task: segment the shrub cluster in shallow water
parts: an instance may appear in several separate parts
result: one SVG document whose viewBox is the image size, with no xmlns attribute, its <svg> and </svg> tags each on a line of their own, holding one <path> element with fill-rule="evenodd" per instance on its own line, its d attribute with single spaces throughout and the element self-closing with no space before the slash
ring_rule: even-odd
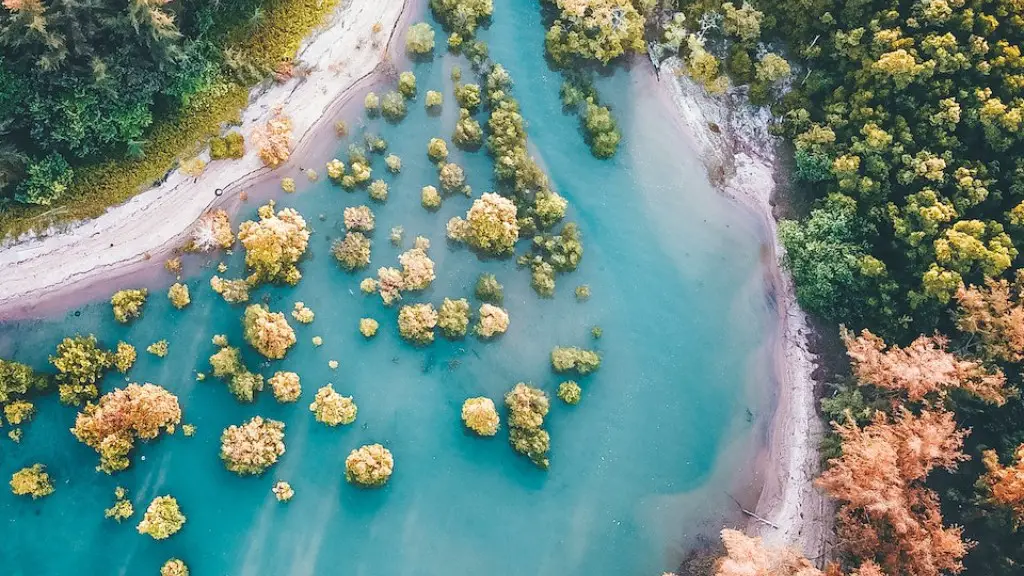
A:
<svg viewBox="0 0 1024 576">
<path fill-rule="evenodd" d="M 141 316 L 142 308 L 146 301 L 148 294 L 148 289 L 135 289 L 121 290 L 117 292 L 112 296 L 111 301 L 114 316 L 117 321 L 121 323 L 127 323 Z"/>
<path fill-rule="evenodd" d="M 258 475 L 274 464 L 285 453 L 284 434 L 285 425 L 281 422 L 256 416 L 240 426 L 232 425 L 222 432 L 220 455 L 227 469 L 240 475 Z"/>
<path fill-rule="evenodd" d="M 146 511 L 143 519 L 137 527 L 139 533 L 148 535 L 157 540 L 165 539 L 177 533 L 185 524 L 187 518 L 181 513 L 178 503 L 174 497 L 167 495 L 157 497 L 151 502 Z"/>
<path fill-rule="evenodd" d="M 485 193 L 475 201 L 464 219 L 457 217 L 451 219 L 446 226 L 449 239 L 463 242 L 484 253 L 494 255 L 503 255 L 512 253 L 519 234 L 515 205 L 510 200 L 494 193 Z"/>
<path fill-rule="evenodd" d="M 170 435 L 181 419 L 181 412 L 177 397 L 160 386 L 147 383 L 140 386 L 133 383 L 122 389 L 115 389 L 102 397 L 97 404 L 89 403 L 78 415 L 71 431 L 78 440 L 97 451 L 100 457 L 98 469 L 108 473 L 124 470 L 130 463 L 128 457 L 137 439 L 148 440 L 156 438 L 163 429 Z"/>
<path fill-rule="evenodd" d="M 438 315 L 431 303 L 420 303 L 420 304 L 406 305 L 401 308 L 398 316 L 399 332 L 401 337 L 415 344 L 422 345 L 434 342 L 434 330 L 438 321 Z"/>
<path fill-rule="evenodd" d="M 501 308 L 488 303 L 485 303 L 480 306 L 478 317 L 478 323 L 475 328 L 475 332 L 480 338 L 487 339 L 506 332 L 509 324 L 509 316 L 507 312 Z"/>
<path fill-rule="evenodd" d="M 19 496 L 29 496 L 33 499 L 41 498 L 52 494 L 54 491 L 53 483 L 45 469 L 44 465 L 37 463 L 30 467 L 22 468 L 14 473 L 9 483 L 13 494 Z"/>
<path fill-rule="evenodd" d="M 438 325 L 445 337 L 452 339 L 465 337 L 470 318 L 470 306 L 468 301 L 464 298 L 456 300 L 445 298 L 439 310 L 438 319 Z"/>
<path fill-rule="evenodd" d="M 91 335 L 85 337 L 78 335 L 72 338 L 64 338 L 57 347 L 55 355 L 49 356 L 49 361 L 58 371 L 56 378 L 61 404 L 78 405 L 85 401 L 95 399 L 98 395 L 97 383 L 113 364 L 113 356 L 110 352 L 99 347 L 95 336 Z"/>
<path fill-rule="evenodd" d="M 161 568 L 160 572 L 160 576 L 189 576 L 190 573 L 188 568 L 184 562 L 180 559 L 172 558 L 167 561 Z"/>
<path fill-rule="evenodd" d="M 296 265 L 308 246 L 309 234 L 305 220 L 298 212 L 290 208 L 285 208 L 274 214 L 274 201 L 258 208 L 259 221 L 244 221 L 239 228 L 238 238 L 246 249 L 245 261 L 251 273 L 247 280 L 251 286 L 264 282 L 283 283 L 294 285 L 300 280 L 301 274 Z"/>
<path fill-rule="evenodd" d="M 309 410 L 313 413 L 316 420 L 329 426 L 348 425 L 355 421 L 359 409 L 351 396 L 343 396 L 334 390 L 333 385 L 329 383 L 318 390 L 314 400 L 309 406 Z"/>
<path fill-rule="evenodd" d="M 555 371 L 560 373 L 574 370 L 580 374 L 585 375 L 595 371 L 600 367 L 601 359 L 596 352 L 576 347 L 555 347 L 551 353 L 551 363 Z"/>
<path fill-rule="evenodd" d="M 394 460 L 390 451 L 379 444 L 373 444 L 363 446 L 351 452 L 346 459 L 346 480 L 363 487 L 380 487 L 387 483 L 394 470 Z"/>
<path fill-rule="evenodd" d="M 297 401 L 301 395 L 301 387 L 299 375 L 295 372 L 281 371 L 277 371 L 268 381 L 272 388 L 273 393 L 277 401 L 283 403 L 288 403 Z"/>
<path fill-rule="evenodd" d="M 175 283 L 169 288 L 168 297 L 173 306 L 178 309 L 182 309 L 191 303 L 191 301 L 188 286 L 181 283 Z"/>
<path fill-rule="evenodd" d="M 490 398 L 482 397 L 468 398 L 463 404 L 461 412 L 462 419 L 466 427 L 481 436 L 494 436 L 497 432 L 500 422 L 500 418 L 493 402 Z"/>
<path fill-rule="evenodd" d="M 549 409 L 549 402 L 545 393 L 541 390 L 522 383 L 517 383 L 513 389 L 506 395 L 505 402 L 509 412 L 508 423 L 510 431 L 510 442 L 514 450 L 529 457 L 538 466 L 545 469 L 549 466 L 548 454 L 550 443 L 550 435 L 542 428 L 544 419 Z"/>
<path fill-rule="evenodd" d="M 265 357 L 272 359 L 278 359 L 283 358 L 289 348 L 296 343 L 296 339 L 294 331 L 288 323 L 283 313 L 270 312 L 265 305 L 255 304 L 247 307 L 243 319 L 244 334 L 246 341 Z"/>
</svg>

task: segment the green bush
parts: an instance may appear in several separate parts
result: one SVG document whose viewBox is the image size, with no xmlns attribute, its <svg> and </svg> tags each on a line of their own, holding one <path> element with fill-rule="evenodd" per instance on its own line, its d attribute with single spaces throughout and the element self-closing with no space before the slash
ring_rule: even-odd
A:
<svg viewBox="0 0 1024 576">
<path fill-rule="evenodd" d="M 230 132 L 223 137 L 215 137 L 211 139 L 210 144 L 211 159 L 226 159 L 224 158 L 238 159 L 243 157 L 245 152 L 244 136 L 238 132 Z"/>
<path fill-rule="evenodd" d="M 20 202 L 45 206 L 49 206 L 63 197 L 71 185 L 75 173 L 61 155 L 57 153 L 52 153 L 40 161 L 30 164 L 27 170 L 27 176 L 17 188 L 16 199 Z"/>
</svg>

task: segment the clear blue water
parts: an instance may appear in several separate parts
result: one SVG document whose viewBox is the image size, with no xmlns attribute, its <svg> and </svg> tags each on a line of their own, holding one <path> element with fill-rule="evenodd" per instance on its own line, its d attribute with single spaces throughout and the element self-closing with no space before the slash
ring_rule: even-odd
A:
<svg viewBox="0 0 1024 576">
<path fill-rule="evenodd" d="M 95 472 L 96 454 L 68 433 L 76 411 L 46 397 L 20 445 L 0 440 L 0 478 L 36 461 L 45 463 L 56 480 L 56 494 L 38 501 L 19 499 L 0 489 L 0 565 L 11 575 L 154 574 L 170 556 L 185 559 L 195 575 L 462 574 L 657 574 L 675 567 L 693 535 L 721 524 L 728 489 L 748 467 L 758 431 L 748 414 L 763 415 L 771 369 L 763 347 L 775 327 L 761 281 L 762 233 L 753 218 L 715 193 L 674 122 L 669 104 L 651 92 L 646 70 L 619 70 L 597 82 L 604 100 L 614 107 L 625 137 L 613 161 L 594 160 L 578 133 L 578 118 L 563 114 L 557 94 L 561 79 L 543 60 L 543 29 L 535 0 L 496 0 L 493 24 L 481 33 L 496 60 L 511 70 L 534 148 L 583 231 L 585 256 L 577 272 L 559 277 L 556 298 L 540 300 L 511 260 L 480 262 L 470 251 L 445 244 L 444 223 L 471 204 L 465 197 L 450 197 L 436 214 L 420 208 L 419 189 L 437 181 L 424 149 L 433 135 L 449 139 L 457 114 L 448 71 L 460 60 L 448 55 L 414 66 L 421 94 L 399 126 L 370 122 L 404 161 L 401 175 L 390 176 L 377 156 L 373 173 L 392 184 L 389 202 L 378 206 L 371 270 L 396 263 L 399 251 L 386 240 L 391 226 L 404 226 L 407 250 L 416 234 L 430 238 L 439 276 L 430 289 L 406 302 L 470 296 L 477 273 L 489 270 L 504 284 L 511 329 L 495 342 L 439 340 L 427 349 L 411 348 L 397 337 L 396 310 L 358 292 L 359 275 L 347 275 L 335 265 L 328 248 L 340 232 L 343 207 L 367 203 L 366 191 L 348 193 L 327 182 L 307 183 L 298 168 L 314 166 L 322 173 L 326 156 L 298 158 L 275 174 L 296 177 L 300 192 L 286 196 L 268 182 L 250 190 L 253 199 L 274 195 L 281 206 L 297 207 L 315 229 L 297 288 L 263 287 L 253 295 L 286 312 L 300 299 L 317 313 L 313 325 L 296 325 L 298 343 L 283 360 L 264 364 L 253 350 L 243 346 L 247 362 L 267 376 L 282 368 L 300 373 L 304 395 L 298 404 L 276 405 L 268 388 L 253 405 L 240 405 L 218 380 L 195 381 L 195 372 L 208 370 L 212 334 L 223 333 L 240 345 L 242 308 L 225 304 L 207 285 L 219 258 L 188 257 L 193 305 L 176 312 L 163 295 L 173 278 L 148 281 L 153 292 L 142 319 L 127 327 L 115 323 L 105 300 L 37 320 L 0 325 L 0 355 L 42 367 L 62 335 L 95 332 L 108 347 L 123 339 L 138 346 L 141 357 L 127 379 L 161 384 L 180 397 L 185 421 L 199 428 L 194 439 L 175 434 L 137 448 L 131 469 L 113 476 Z M 458 410 L 466 397 L 486 395 L 498 402 L 517 381 L 529 381 L 553 394 L 561 379 L 550 371 L 548 355 L 553 345 L 595 346 L 605 359 L 599 372 L 582 380 L 584 399 L 574 408 L 554 400 L 546 425 L 552 436 L 551 469 L 543 472 L 510 449 L 504 428 L 495 439 L 473 438 L 462 429 Z M 285 421 L 287 453 L 263 478 L 240 478 L 226 471 L 218 458 L 219 432 L 256 414 Z M 344 458 L 355 446 L 382 442 L 395 454 L 396 472 L 385 489 L 357 490 L 343 481 Z M 153 541 L 133 529 L 151 498 L 165 494 L 175 495 L 188 519 L 185 529 L 167 541 Z M 360 406 L 355 425 L 332 429 L 315 422 L 306 408 L 317 388 L 330 381 Z M 477 194 L 494 187 L 487 152 L 465 153 L 450 147 Z M 128 487 L 137 515 L 120 525 L 102 517 L 117 485 Z M 421 104 L 427 88 L 445 93 L 444 113 L 429 117 Z M 293 501 L 280 505 L 269 490 L 277 479 L 289 480 L 297 493 Z M 381 321 L 380 335 L 365 342 L 356 327 L 365 315 Z M 161 337 L 170 340 L 170 354 L 161 360 L 142 351 Z M 241 253 L 228 257 L 230 278 L 242 275 Z M 572 289 L 590 284 L 593 298 L 577 304 Z M 341 113 L 354 127 L 361 123 L 358 104 Z M 249 201 L 235 220 L 255 218 L 256 202 Z M 125 382 L 114 373 L 103 381 L 104 392 Z M 339 140 L 333 150 L 342 159 L 349 140 Z M 588 333 L 595 324 L 605 331 L 597 342 Z M 310 343 L 317 334 L 325 341 L 319 349 Z"/>
</svg>

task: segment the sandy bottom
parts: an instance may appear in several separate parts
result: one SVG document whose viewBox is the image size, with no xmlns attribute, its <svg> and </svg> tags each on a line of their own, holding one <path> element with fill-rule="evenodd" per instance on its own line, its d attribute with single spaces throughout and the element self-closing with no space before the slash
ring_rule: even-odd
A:
<svg viewBox="0 0 1024 576">
<path fill-rule="evenodd" d="M 823 435 L 823 427 L 816 413 L 813 373 L 816 359 L 807 346 L 811 332 L 806 315 L 797 304 L 791 277 L 780 265 L 785 250 L 778 242 L 771 198 L 774 192 L 775 143 L 767 131 L 770 116 L 767 111 L 752 109 L 736 97 L 712 98 L 686 77 L 678 75 L 680 64 L 675 58 L 662 64 L 658 86 L 674 102 L 696 148 L 700 151 L 711 180 L 725 194 L 761 217 L 768 232 L 771 263 L 766 280 L 775 299 L 780 322 L 780 332 L 773 345 L 779 386 L 774 415 L 768 433 L 766 448 L 760 459 L 764 467 L 764 484 L 754 513 L 776 526 L 752 518 L 748 530 L 772 544 L 794 546 L 811 558 L 820 560 L 824 555 L 827 539 L 832 527 L 833 508 L 824 495 L 813 486 L 813 481 L 820 473 L 818 447 Z"/>
</svg>

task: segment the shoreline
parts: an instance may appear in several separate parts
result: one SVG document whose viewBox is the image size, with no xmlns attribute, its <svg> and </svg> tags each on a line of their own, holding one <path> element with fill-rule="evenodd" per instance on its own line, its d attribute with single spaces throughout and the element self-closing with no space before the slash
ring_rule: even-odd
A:
<svg viewBox="0 0 1024 576">
<path fill-rule="evenodd" d="M 16 320 L 40 316 L 52 302 L 68 308 L 68 296 L 75 293 L 74 301 L 95 296 L 98 288 L 125 277 L 153 280 L 156 276 L 157 264 L 183 243 L 195 221 L 211 208 L 224 208 L 233 213 L 241 204 L 239 193 L 264 181 L 278 178 L 278 171 L 302 162 L 302 153 L 311 146 L 312 134 L 333 123 L 338 112 L 359 89 L 375 81 L 392 63 L 392 44 L 399 29 L 410 18 L 409 2 L 375 2 L 371 0 L 349 0 L 341 4 L 302 44 L 294 60 L 315 66 L 306 78 L 293 78 L 283 84 L 259 85 L 250 91 L 250 103 L 242 112 L 242 124 L 236 128 L 247 137 L 247 151 L 242 159 L 210 162 L 208 148 L 199 156 L 210 163 L 197 179 L 174 170 L 165 181 L 112 208 L 96 219 L 75 223 L 61 230 L 50 229 L 29 238 L 23 237 L 0 246 L 0 267 L 7 272 L 0 280 L 0 320 Z M 254 127 L 263 125 L 279 105 L 292 120 L 294 145 L 289 161 L 274 169 L 264 166 L 248 139 Z M 371 33 L 372 26 L 379 22 L 383 27 L 379 33 Z M 374 36 L 386 41 L 375 47 Z"/>
<path fill-rule="evenodd" d="M 763 484 L 754 513 L 779 527 L 775 528 L 751 517 L 746 531 L 770 544 L 795 547 L 818 564 L 824 558 L 833 516 L 832 506 L 812 483 L 821 471 L 817 448 L 825 430 L 816 412 L 814 371 L 816 358 L 809 350 L 809 336 L 812 332 L 806 315 L 797 304 L 791 277 L 780 265 L 784 249 L 778 242 L 773 211 L 775 156 L 775 140 L 767 131 L 771 114 L 730 100 L 736 97 L 712 98 L 686 76 L 677 76 L 682 64 L 674 56 L 661 64 L 656 89 L 672 101 L 708 172 L 709 179 L 719 191 L 760 218 L 768 235 L 766 282 L 778 316 L 779 328 L 770 345 L 777 384 L 765 444 L 755 463 L 763 468 Z"/>
</svg>

